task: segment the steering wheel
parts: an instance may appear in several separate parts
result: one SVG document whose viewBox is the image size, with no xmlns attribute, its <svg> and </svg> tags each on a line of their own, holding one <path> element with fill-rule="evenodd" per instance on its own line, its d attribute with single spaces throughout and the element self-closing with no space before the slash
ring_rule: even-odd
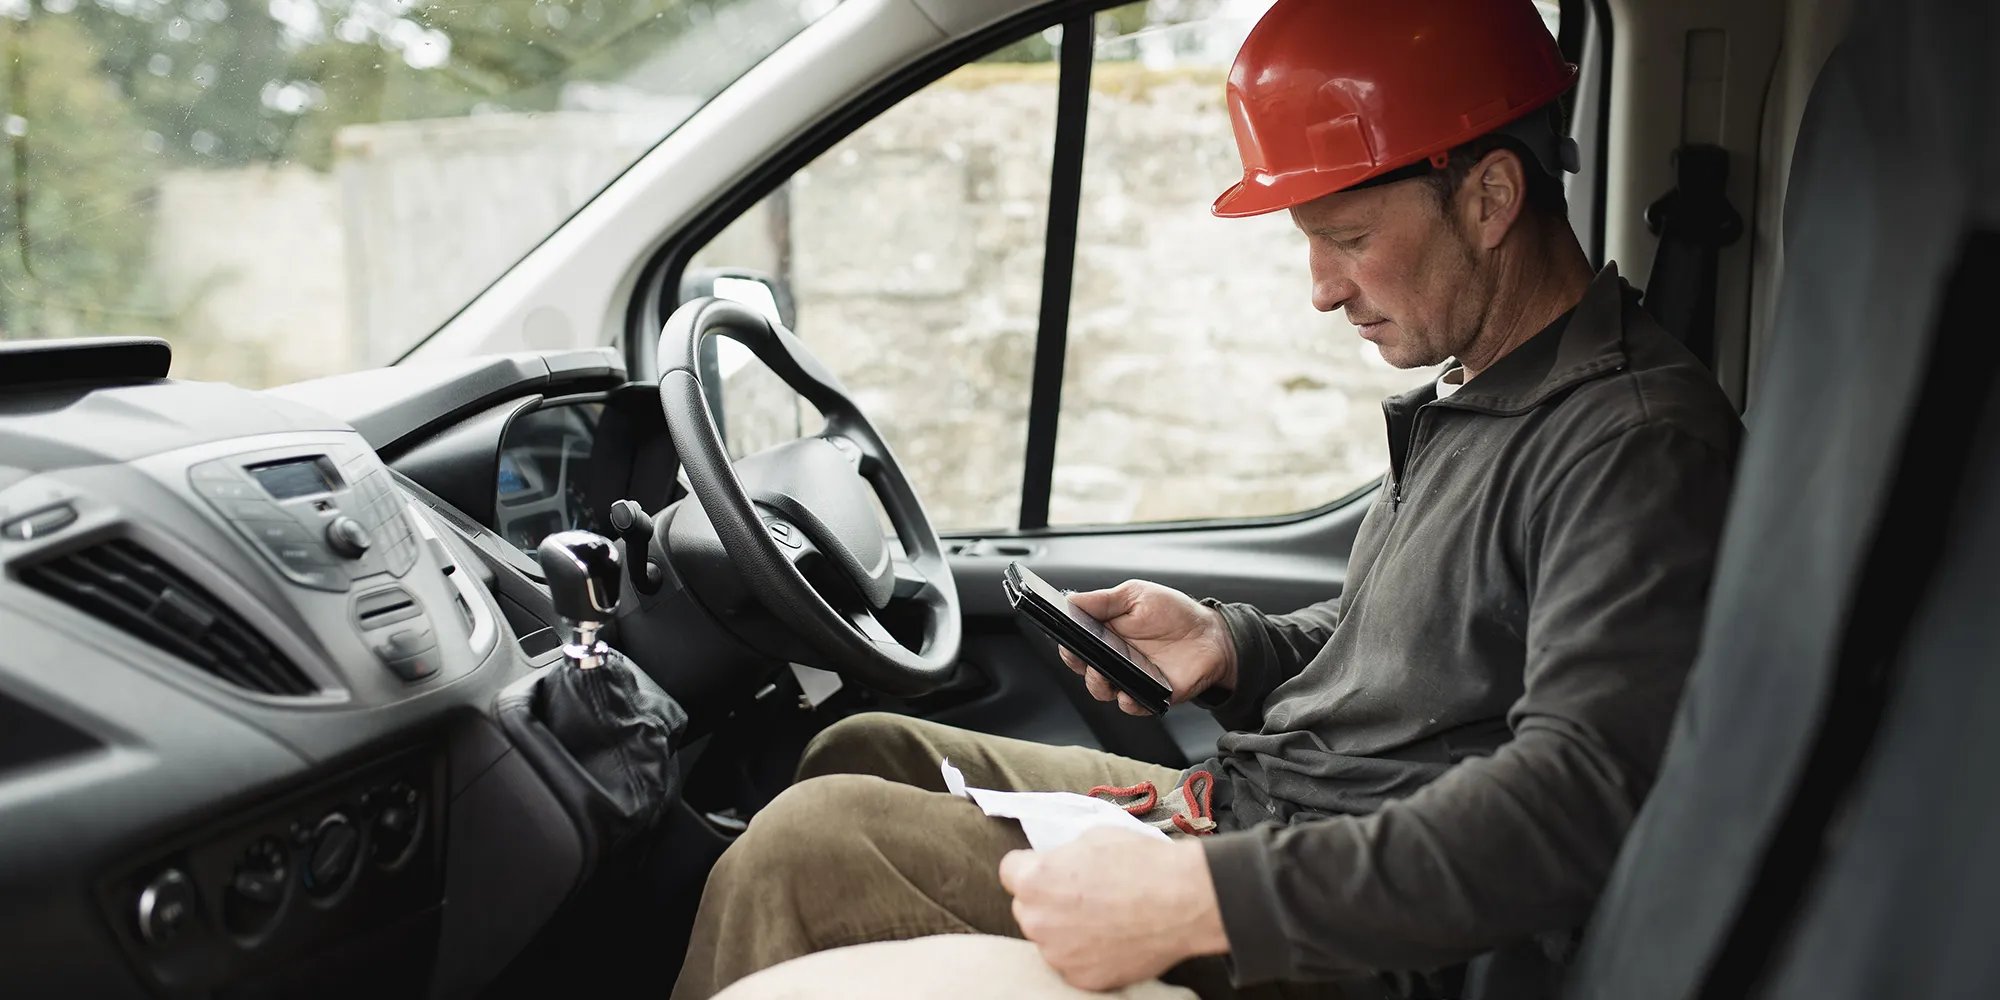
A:
<svg viewBox="0 0 2000 1000">
<path fill-rule="evenodd" d="M 887 445 L 836 378 L 791 332 L 738 302 L 704 297 L 681 305 L 666 321 L 659 340 L 659 392 L 667 427 L 701 510 L 750 592 L 843 676 L 890 694 L 913 695 L 936 689 L 953 676 L 962 636 L 959 598 L 943 548 L 918 498 Z M 726 332 L 826 417 L 825 430 L 732 462 L 707 402 L 698 362 L 705 339 Z M 876 615 L 896 601 L 918 608 L 922 639 L 915 652 L 893 637 Z M 871 491 L 887 514 L 905 553 L 893 552 L 870 500 Z"/>
</svg>

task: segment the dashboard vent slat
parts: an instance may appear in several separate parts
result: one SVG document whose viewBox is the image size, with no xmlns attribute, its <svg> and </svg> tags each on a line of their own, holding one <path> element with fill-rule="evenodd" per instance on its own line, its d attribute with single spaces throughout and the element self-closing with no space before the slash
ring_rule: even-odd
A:
<svg viewBox="0 0 2000 1000">
<path fill-rule="evenodd" d="M 318 690 L 310 679 L 233 610 L 149 550 L 119 538 L 44 561 L 19 572 L 23 583 L 167 652 L 228 683 L 265 694 L 302 697 Z"/>
</svg>

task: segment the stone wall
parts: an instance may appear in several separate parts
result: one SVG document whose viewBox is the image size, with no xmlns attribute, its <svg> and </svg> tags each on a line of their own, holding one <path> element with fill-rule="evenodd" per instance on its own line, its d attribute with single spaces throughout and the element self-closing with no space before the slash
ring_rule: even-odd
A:
<svg viewBox="0 0 2000 1000">
<path fill-rule="evenodd" d="M 350 126 L 340 131 L 331 173 L 295 166 L 180 170 L 166 175 L 158 189 L 152 274 L 176 319 L 177 375 L 266 386 L 392 362 L 486 287 L 655 142 L 687 108 L 668 104 L 649 112 L 564 112 L 498 115 Z"/>
<path fill-rule="evenodd" d="M 366 364 L 387 364 L 446 321 L 648 149 L 686 112 L 664 108 L 657 112 L 559 112 L 496 115 L 352 126 L 338 133 L 334 175 L 341 189 L 354 336 Z"/>
<path fill-rule="evenodd" d="M 346 262 L 338 192 L 325 175 L 300 166 L 255 167 L 226 170 L 187 170 L 166 175 L 156 191 L 151 258 L 156 282 L 176 323 L 174 373 L 179 377 L 264 386 L 361 366 L 348 311 Z"/>
</svg>

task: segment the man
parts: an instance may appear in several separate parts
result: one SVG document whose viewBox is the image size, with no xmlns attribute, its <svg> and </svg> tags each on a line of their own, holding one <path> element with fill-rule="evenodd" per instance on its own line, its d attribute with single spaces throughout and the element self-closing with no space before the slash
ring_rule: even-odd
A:
<svg viewBox="0 0 2000 1000">
<path fill-rule="evenodd" d="M 1613 267 L 1594 276 L 1565 218 L 1560 176 L 1575 154 L 1556 129 L 1554 102 L 1574 78 L 1526 0 L 1280 0 L 1250 34 L 1229 77 L 1229 106 L 1246 177 L 1216 202 L 1218 216 L 1287 210 L 1309 239 L 1313 304 L 1345 315 L 1396 366 L 1455 365 L 1438 381 L 1385 402 L 1391 470 L 1357 537 L 1342 598 L 1279 617 L 1137 581 L 1074 599 L 1160 665 L 1181 701 L 1195 698 L 1228 727 L 1215 758 L 1185 774 L 1080 748 L 1045 747 L 880 715 L 835 724 L 807 750 L 798 782 L 755 819 L 710 877 L 676 997 L 697 997 L 795 955 L 861 942 L 965 932 L 1026 936 L 1069 984 L 1100 990 L 1168 973 L 1208 994 L 1340 993 L 1324 983 L 1384 972 L 1432 970 L 1582 924 L 1652 778 L 1696 639 L 1739 430 L 1733 410 L 1702 365 L 1642 314 Z M 1050 851 L 1028 852 L 1018 828 L 940 792 L 943 755 L 977 787 L 1092 792 L 1128 802 L 1180 836 L 1168 843 L 1105 832 Z M 1091 694 L 1136 707 L 1087 670 Z"/>
</svg>

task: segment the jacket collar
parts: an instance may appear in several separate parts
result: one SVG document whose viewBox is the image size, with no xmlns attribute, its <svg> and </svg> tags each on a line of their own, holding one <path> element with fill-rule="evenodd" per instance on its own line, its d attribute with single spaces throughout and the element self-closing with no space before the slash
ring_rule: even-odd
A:
<svg viewBox="0 0 2000 1000">
<path fill-rule="evenodd" d="M 1624 311 L 1629 290 L 1613 263 L 1605 266 L 1592 281 L 1581 300 L 1564 318 L 1513 350 L 1446 399 L 1435 401 L 1435 405 L 1505 415 L 1527 412 L 1574 386 L 1627 366 L 1624 346 Z M 1434 400 L 1435 383 L 1420 386 L 1417 391 Z"/>
</svg>

